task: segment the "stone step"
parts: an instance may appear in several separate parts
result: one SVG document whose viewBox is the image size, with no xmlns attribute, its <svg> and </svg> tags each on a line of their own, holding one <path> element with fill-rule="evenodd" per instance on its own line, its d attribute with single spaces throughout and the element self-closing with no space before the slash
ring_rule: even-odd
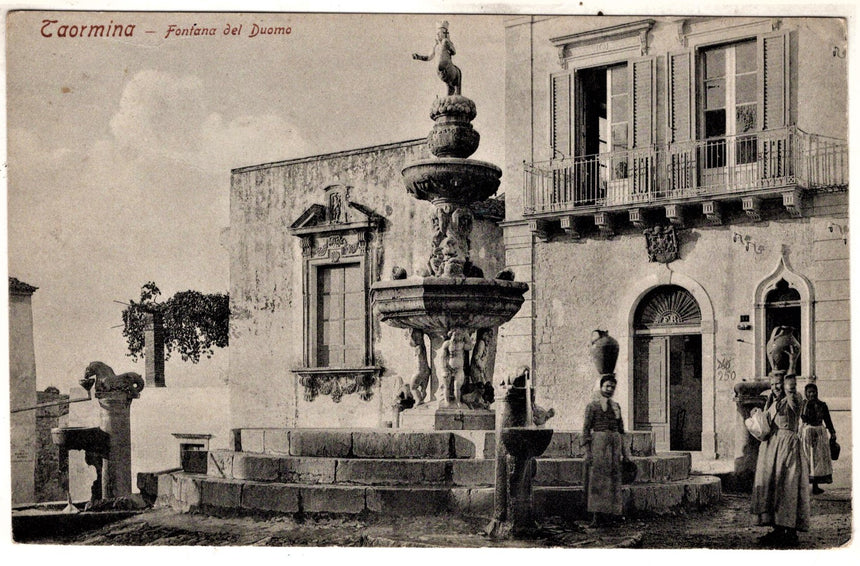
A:
<svg viewBox="0 0 860 566">
<path fill-rule="evenodd" d="M 241 428 L 233 430 L 231 449 L 240 452 L 283 454 L 298 456 L 344 458 L 401 458 L 406 459 L 427 458 L 440 459 L 455 458 L 490 459 L 495 457 L 495 435 L 493 431 L 410 431 L 395 429 L 356 429 L 340 428 L 334 429 Z M 549 457 L 582 457 L 585 451 L 581 443 L 581 431 L 554 431 L 552 441 L 543 456 Z M 626 434 L 625 438 L 634 456 L 654 456 L 652 433 L 646 431 L 635 431 Z"/>
<path fill-rule="evenodd" d="M 158 476 L 157 504 L 170 506 L 181 511 L 220 513 L 228 512 L 304 514 L 324 513 L 352 515 L 365 512 L 399 516 L 436 515 L 449 513 L 490 518 L 492 514 L 494 489 L 490 487 L 317 485 L 263 482 L 219 478 L 173 471 Z M 683 509 L 698 510 L 717 502 L 721 496 L 719 479 L 709 476 L 697 476 L 675 482 L 623 485 L 625 512 L 628 516 L 665 513 Z M 541 516 L 559 516 L 570 519 L 586 519 L 585 493 L 581 486 L 571 487 L 535 487 L 534 494 L 536 515 Z"/>
<path fill-rule="evenodd" d="M 271 482 L 314 484 L 400 485 L 413 486 L 432 485 L 445 486 L 490 486 L 494 485 L 495 459 L 387 459 L 311 457 L 215 450 L 208 453 L 207 475 L 218 478 Z M 691 458 L 689 453 L 675 452 L 648 456 L 633 456 L 638 469 L 636 483 L 675 481 L 686 479 L 689 475 Z M 537 460 L 535 484 L 550 486 L 574 486 L 583 484 L 585 466 L 583 458 L 561 457 L 542 457 Z"/>
</svg>

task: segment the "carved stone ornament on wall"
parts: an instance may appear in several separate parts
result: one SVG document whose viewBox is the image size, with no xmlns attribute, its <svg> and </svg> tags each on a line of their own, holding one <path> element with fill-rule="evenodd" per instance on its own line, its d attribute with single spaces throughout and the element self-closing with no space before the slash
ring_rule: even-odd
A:
<svg viewBox="0 0 860 566">
<path fill-rule="evenodd" d="M 648 256 L 650 262 L 669 263 L 679 259 L 679 251 L 675 228 L 673 225 L 665 226 L 658 225 L 643 231 L 645 236 Z"/>
<path fill-rule="evenodd" d="M 344 395 L 358 394 L 359 398 L 364 401 L 370 400 L 374 394 L 374 388 L 378 382 L 378 376 L 383 368 L 377 367 L 370 367 L 366 368 L 347 369 L 325 368 L 302 368 L 293 370 L 299 377 L 299 383 L 304 389 L 304 399 L 309 402 L 314 401 L 319 395 L 330 396 L 333 402 L 339 403 Z"/>
</svg>

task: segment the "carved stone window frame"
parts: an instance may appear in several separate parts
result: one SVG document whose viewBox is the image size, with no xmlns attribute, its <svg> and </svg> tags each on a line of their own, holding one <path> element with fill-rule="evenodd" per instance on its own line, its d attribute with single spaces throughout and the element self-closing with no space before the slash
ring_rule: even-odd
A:
<svg viewBox="0 0 860 566">
<path fill-rule="evenodd" d="M 801 360 L 800 377 L 807 379 L 814 379 L 815 373 L 814 313 L 815 301 L 813 288 L 811 282 L 803 275 L 794 271 L 789 265 L 784 248 L 775 269 L 759 283 L 755 291 L 755 347 L 756 351 L 755 368 L 757 377 L 764 379 L 767 366 L 766 352 L 769 336 L 766 335 L 767 299 L 768 294 L 775 289 L 781 280 L 785 280 L 788 285 L 799 293 L 800 319 L 799 339 L 801 344 Z"/>
<path fill-rule="evenodd" d="M 303 340 L 303 366 L 291 370 L 300 377 L 300 382 L 305 388 L 306 398 L 309 402 L 320 392 L 330 395 L 335 402 L 340 401 L 341 391 L 348 393 L 358 391 L 362 399 L 368 400 L 372 395 L 372 390 L 383 368 L 376 366 L 369 290 L 372 283 L 378 280 L 379 234 L 383 227 L 382 218 L 367 208 L 349 200 L 350 187 L 338 184 L 325 186 L 325 205 L 313 204 L 291 225 L 290 232 L 301 239 L 302 256 Z M 363 365 L 356 366 L 320 367 L 317 361 L 317 285 L 320 268 L 344 265 L 358 265 L 361 274 L 364 299 L 364 321 L 362 341 L 364 345 Z"/>
</svg>

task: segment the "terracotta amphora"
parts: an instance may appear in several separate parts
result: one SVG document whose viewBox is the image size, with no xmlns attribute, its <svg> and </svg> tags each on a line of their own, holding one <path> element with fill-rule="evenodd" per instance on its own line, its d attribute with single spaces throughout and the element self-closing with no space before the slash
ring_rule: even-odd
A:
<svg viewBox="0 0 860 566">
<path fill-rule="evenodd" d="M 616 363 L 619 351 L 619 344 L 613 337 L 609 336 L 608 331 L 598 329 L 593 331 L 591 336 L 590 351 L 593 361 L 599 374 L 602 375 L 614 373 Z"/>
</svg>

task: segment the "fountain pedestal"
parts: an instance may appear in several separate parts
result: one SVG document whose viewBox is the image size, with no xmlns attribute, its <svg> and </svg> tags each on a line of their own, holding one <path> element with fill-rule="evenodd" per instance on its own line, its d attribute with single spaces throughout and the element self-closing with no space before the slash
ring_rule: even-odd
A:
<svg viewBox="0 0 860 566">
<path fill-rule="evenodd" d="M 735 428 L 734 490 L 749 492 L 753 484 L 759 449 L 760 442 L 749 433 L 744 422 L 750 415 L 753 408 L 763 408 L 767 398 L 761 394 L 770 388 L 770 384 L 765 380 L 739 382 L 734 386 L 735 400 L 737 408 L 737 414 Z"/>
<path fill-rule="evenodd" d="M 510 536 L 527 536 L 535 530 L 533 489 L 532 482 L 536 472 L 536 458 L 546 450 L 553 436 L 553 429 L 536 428 L 533 423 L 533 391 L 527 370 L 521 387 L 516 380 L 506 391 L 499 403 L 499 410 L 496 422 L 496 462 L 493 518 L 485 529 L 485 533 L 492 538 L 506 538 Z"/>
</svg>

